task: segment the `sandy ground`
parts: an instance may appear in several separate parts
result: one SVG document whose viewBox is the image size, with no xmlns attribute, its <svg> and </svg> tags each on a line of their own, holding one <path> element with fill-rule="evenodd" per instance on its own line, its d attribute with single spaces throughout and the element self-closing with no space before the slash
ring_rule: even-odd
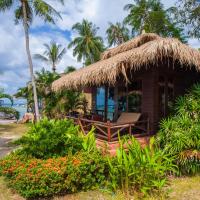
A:
<svg viewBox="0 0 200 200">
<path fill-rule="evenodd" d="M 16 132 L 15 131 L 11 131 L 16 127 L 14 126 L 18 126 L 18 125 L 14 123 L 17 121 L 13 120 L 0 120 L 0 158 L 1 158 L 8 154 L 15 149 L 17 148 L 9 143 L 21 137 L 21 134 L 16 134 Z M 9 128 L 6 127 L 8 126 Z"/>
</svg>

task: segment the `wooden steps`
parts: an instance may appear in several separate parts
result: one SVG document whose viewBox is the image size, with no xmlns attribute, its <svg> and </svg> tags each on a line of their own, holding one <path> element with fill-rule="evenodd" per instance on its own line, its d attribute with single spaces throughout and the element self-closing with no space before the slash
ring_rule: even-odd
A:
<svg viewBox="0 0 200 200">
<path fill-rule="evenodd" d="M 103 140 L 97 139 L 96 140 L 96 144 L 97 148 L 101 149 L 105 154 L 111 154 L 109 155 L 114 156 L 116 155 L 116 151 L 118 147 L 119 149 L 119 143 L 118 141 L 112 142 L 108 142 Z M 142 147 L 146 146 L 149 142 L 150 138 L 150 136 L 145 136 L 141 137 L 137 136 L 136 139 L 138 140 Z M 126 146 L 123 147 L 126 149 Z"/>
</svg>

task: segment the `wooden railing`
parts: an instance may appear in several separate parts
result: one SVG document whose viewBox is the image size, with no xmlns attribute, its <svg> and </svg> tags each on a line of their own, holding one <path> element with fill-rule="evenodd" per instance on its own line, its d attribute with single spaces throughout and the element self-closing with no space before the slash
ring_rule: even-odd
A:
<svg viewBox="0 0 200 200">
<path fill-rule="evenodd" d="M 78 117 L 79 118 L 75 117 L 68 116 L 67 118 L 75 120 L 73 121 L 80 126 L 81 130 L 84 134 L 86 134 L 94 127 L 96 131 L 95 132 L 96 137 L 100 139 L 105 140 L 109 142 L 118 140 L 118 133 L 120 136 L 128 134 L 133 135 L 145 135 L 149 134 L 149 119 L 135 122 L 119 123 L 111 123 L 110 121 L 106 122 L 104 122 L 96 121 Z"/>
</svg>

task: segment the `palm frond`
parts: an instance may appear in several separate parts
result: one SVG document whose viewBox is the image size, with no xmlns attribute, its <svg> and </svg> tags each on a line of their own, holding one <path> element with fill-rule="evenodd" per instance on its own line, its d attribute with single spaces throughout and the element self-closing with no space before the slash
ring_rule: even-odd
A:
<svg viewBox="0 0 200 200">
<path fill-rule="evenodd" d="M 0 11 L 5 11 L 11 8 L 14 2 L 13 0 L 1 0 L 0 3 Z"/>
<path fill-rule="evenodd" d="M 34 57 L 36 59 L 47 62 L 49 61 L 48 58 L 40 54 L 35 54 Z"/>
<path fill-rule="evenodd" d="M 55 22 L 54 18 L 58 18 L 62 19 L 62 18 L 59 12 L 58 12 L 50 5 L 44 1 L 42 0 L 33 0 L 33 7 L 36 15 L 37 15 L 44 19 L 45 22 L 49 22 L 54 24 Z"/>
</svg>

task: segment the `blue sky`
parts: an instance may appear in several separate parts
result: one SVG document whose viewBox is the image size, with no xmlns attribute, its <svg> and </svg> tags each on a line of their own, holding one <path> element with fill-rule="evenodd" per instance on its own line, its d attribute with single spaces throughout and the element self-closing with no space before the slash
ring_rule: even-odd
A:
<svg viewBox="0 0 200 200">
<path fill-rule="evenodd" d="M 105 39 L 105 31 L 109 22 L 113 22 L 122 21 L 127 14 L 123 9 L 125 4 L 134 2 L 131 0 L 65 0 L 65 6 L 62 6 L 53 0 L 45 0 L 61 12 L 63 20 L 58 20 L 56 25 L 46 25 L 39 19 L 35 17 L 30 34 L 30 45 L 32 54 L 43 52 L 43 44 L 48 43 L 53 40 L 66 47 L 75 35 L 71 30 L 73 24 L 80 21 L 85 18 L 94 23 L 100 28 L 99 35 Z M 13 9 L 8 12 L 0 14 L 0 83 L 0 87 L 4 87 L 5 91 L 11 94 L 15 93 L 19 87 L 25 86 L 26 82 L 30 80 L 29 72 L 25 50 L 24 34 L 23 29 L 21 24 L 15 26 L 14 22 Z M 83 64 L 76 62 L 76 58 L 72 57 L 72 50 L 69 49 L 61 62 L 58 66 L 58 71 L 62 72 L 67 66 L 72 65 L 78 68 Z M 40 70 L 43 66 L 47 69 L 51 70 L 46 64 L 34 60 L 34 70 Z M 191 38 L 188 43 L 195 48 L 200 47 L 200 41 Z M 161 0 L 167 9 L 167 7 L 175 5 L 175 0 Z"/>
</svg>

